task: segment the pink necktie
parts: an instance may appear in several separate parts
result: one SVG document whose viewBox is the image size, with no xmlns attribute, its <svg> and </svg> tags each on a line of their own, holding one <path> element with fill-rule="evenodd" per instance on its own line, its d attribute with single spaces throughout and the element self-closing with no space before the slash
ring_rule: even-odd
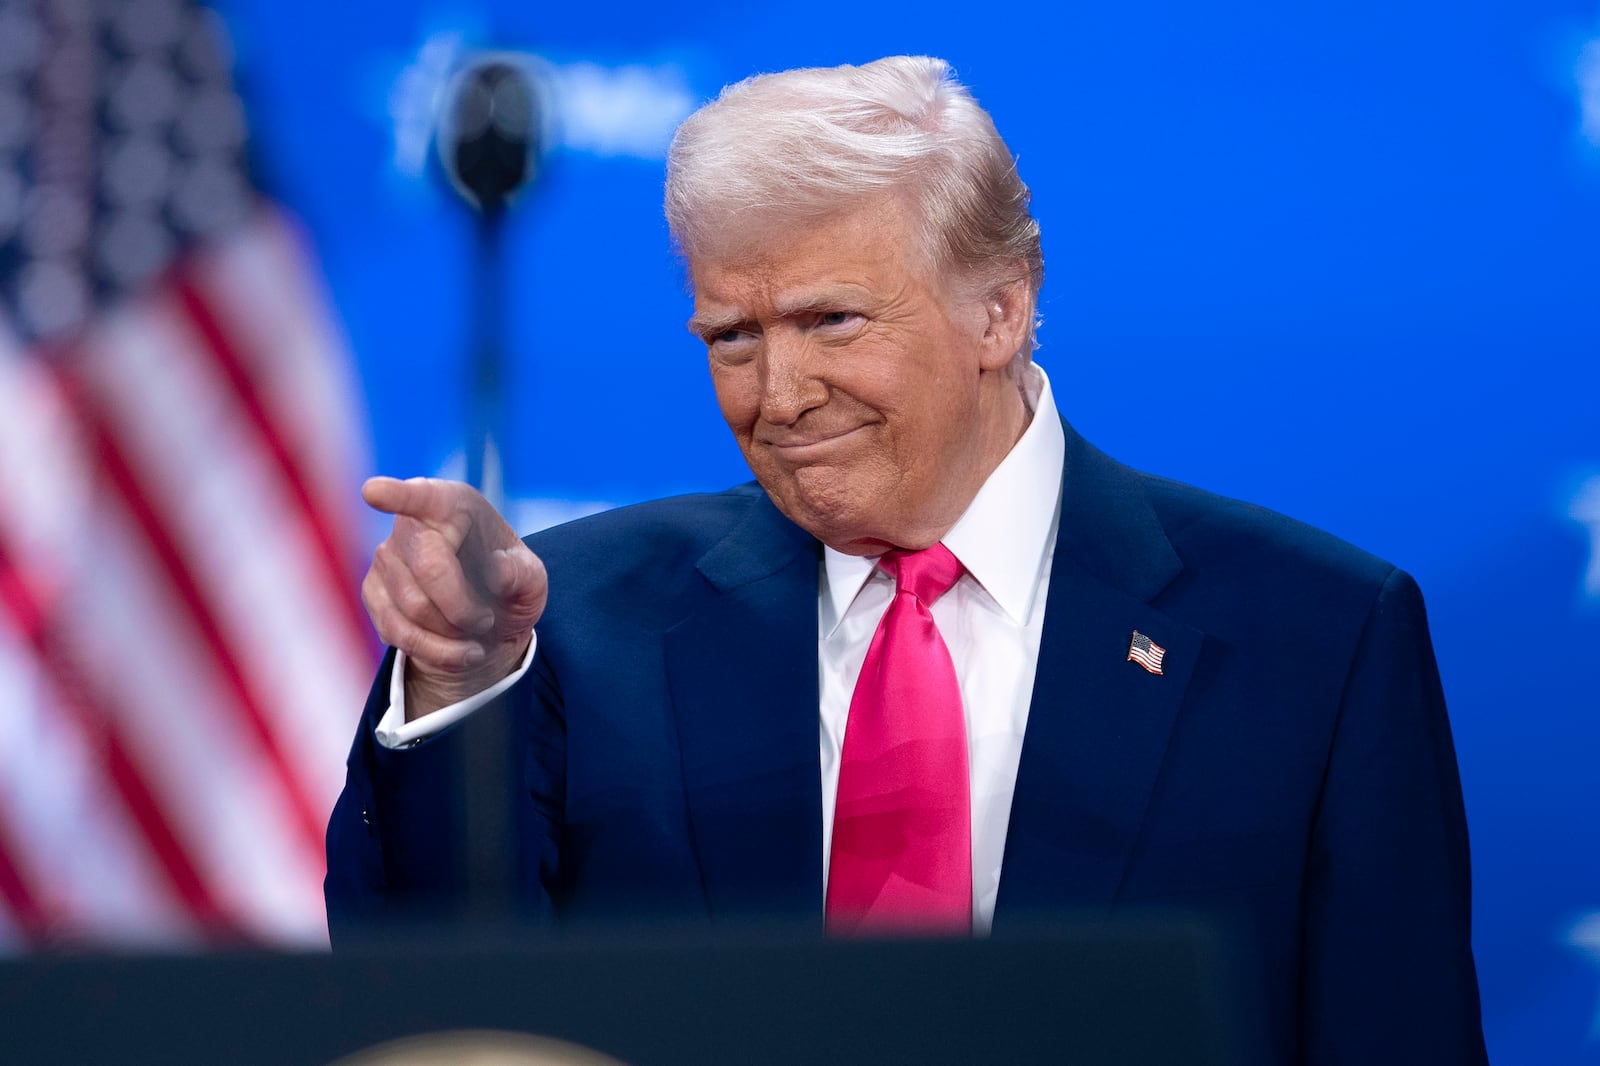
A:
<svg viewBox="0 0 1600 1066">
<path fill-rule="evenodd" d="M 841 758 L 826 901 L 826 922 L 829 934 L 921 933 L 966 934 L 971 932 L 971 825 L 968 762 L 962 701 L 952 660 L 929 609 L 963 574 L 961 563 L 940 543 L 920 552 L 886 552 L 878 564 L 896 580 L 895 594 L 872 639 L 851 702 Z"/>
</svg>

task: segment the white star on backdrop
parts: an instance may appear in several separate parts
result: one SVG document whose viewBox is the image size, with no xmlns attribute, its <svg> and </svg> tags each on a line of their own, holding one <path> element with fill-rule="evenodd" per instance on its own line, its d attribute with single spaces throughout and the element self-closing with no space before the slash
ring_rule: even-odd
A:
<svg viewBox="0 0 1600 1066">
<path fill-rule="evenodd" d="M 1569 510 L 1570 517 L 1586 526 L 1590 537 L 1590 551 L 1588 563 L 1582 581 L 1583 592 L 1588 599 L 1600 602 L 1600 474 L 1589 478 L 1580 486 L 1573 498 Z"/>
<path fill-rule="evenodd" d="M 1588 42 L 1579 53 L 1574 74 L 1579 92 L 1581 133 L 1592 146 L 1600 147 L 1600 37 Z"/>
<path fill-rule="evenodd" d="M 1569 932 L 1568 943 L 1580 951 L 1590 956 L 1593 961 L 1600 965 L 1600 911 L 1596 911 L 1580 919 Z M 1590 1041 L 1600 1040 L 1600 1006 L 1597 1006 L 1596 1014 L 1591 1025 Z"/>
</svg>

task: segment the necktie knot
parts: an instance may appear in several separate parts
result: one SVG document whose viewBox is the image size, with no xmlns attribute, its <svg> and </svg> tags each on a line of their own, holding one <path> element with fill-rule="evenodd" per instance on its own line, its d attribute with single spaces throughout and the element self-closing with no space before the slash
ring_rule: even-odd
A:
<svg viewBox="0 0 1600 1066">
<path fill-rule="evenodd" d="M 895 579 L 897 590 L 908 591 L 925 606 L 930 607 L 956 583 L 964 571 L 962 564 L 942 543 L 937 543 L 925 549 L 912 551 L 896 549 L 885 553 L 877 564 Z"/>
</svg>

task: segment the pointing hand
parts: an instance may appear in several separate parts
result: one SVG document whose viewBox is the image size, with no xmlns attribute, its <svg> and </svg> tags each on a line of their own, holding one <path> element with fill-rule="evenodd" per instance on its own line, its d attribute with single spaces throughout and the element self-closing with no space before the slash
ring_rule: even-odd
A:
<svg viewBox="0 0 1600 1066">
<path fill-rule="evenodd" d="M 381 639 L 407 654 L 406 707 L 408 721 L 482 691 L 513 672 L 528 647 L 533 627 L 545 608 L 548 587 L 544 566 L 484 497 L 468 485 L 439 479 L 374 477 L 363 485 L 363 497 L 372 508 L 395 516 L 391 535 L 378 546 L 362 587 L 363 600 Z"/>
</svg>

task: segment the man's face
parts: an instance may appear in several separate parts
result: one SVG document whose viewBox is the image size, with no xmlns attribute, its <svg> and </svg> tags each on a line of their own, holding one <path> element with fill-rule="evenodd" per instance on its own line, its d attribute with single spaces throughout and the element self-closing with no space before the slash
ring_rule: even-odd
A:
<svg viewBox="0 0 1600 1066">
<path fill-rule="evenodd" d="M 921 548 L 938 540 L 960 517 L 985 479 L 1019 437 L 1027 419 L 1012 360 L 1025 335 L 1020 322 L 1032 309 L 978 293 L 963 294 L 929 267 L 910 234 L 908 210 L 894 197 L 882 197 L 834 218 L 778 231 L 751 250 L 718 258 L 691 256 L 696 308 L 689 327 L 706 342 L 717 401 L 754 475 L 786 516 L 837 550 L 872 555 L 891 547 Z"/>
</svg>

